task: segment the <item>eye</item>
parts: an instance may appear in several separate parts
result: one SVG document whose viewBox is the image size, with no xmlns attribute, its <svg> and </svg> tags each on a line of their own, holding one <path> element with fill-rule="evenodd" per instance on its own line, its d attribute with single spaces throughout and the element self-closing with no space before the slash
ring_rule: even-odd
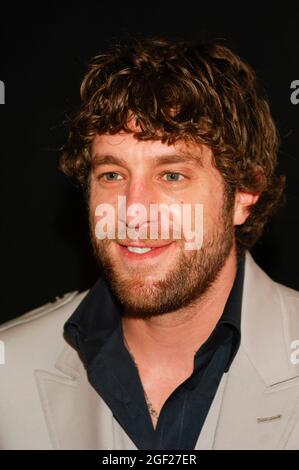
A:
<svg viewBox="0 0 299 470">
<path fill-rule="evenodd" d="M 167 181 L 173 182 L 177 182 L 182 180 L 185 177 L 181 174 L 176 172 L 168 172 L 163 174 L 163 177 L 167 175 L 170 175 L 170 177 Z M 178 177 L 181 177 L 181 179 L 178 179 Z"/>
<path fill-rule="evenodd" d="M 122 176 L 115 172 L 107 172 L 102 174 L 101 174 L 96 178 L 99 180 L 104 179 L 106 181 L 119 181 L 119 180 L 115 178 L 118 176 Z M 108 178 L 105 178 L 106 177 Z"/>
</svg>

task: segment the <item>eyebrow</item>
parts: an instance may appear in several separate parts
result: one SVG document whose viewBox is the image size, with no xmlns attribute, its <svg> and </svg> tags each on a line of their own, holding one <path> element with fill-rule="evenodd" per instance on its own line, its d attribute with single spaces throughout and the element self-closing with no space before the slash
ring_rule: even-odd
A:
<svg viewBox="0 0 299 470">
<path fill-rule="evenodd" d="M 155 165 L 160 165 L 176 163 L 195 163 L 200 166 L 202 166 L 202 162 L 200 156 L 190 155 L 183 155 L 174 154 L 170 155 L 166 155 L 154 156 L 152 159 Z M 99 166 L 107 164 L 113 164 L 121 166 L 127 166 L 127 161 L 121 157 L 107 154 L 103 155 L 95 154 L 92 158 L 91 164 L 93 169 Z"/>
</svg>

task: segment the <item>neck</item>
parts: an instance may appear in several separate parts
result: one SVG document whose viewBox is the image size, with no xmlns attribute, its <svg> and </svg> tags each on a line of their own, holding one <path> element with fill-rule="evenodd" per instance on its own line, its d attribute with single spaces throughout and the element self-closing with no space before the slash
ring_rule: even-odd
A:
<svg viewBox="0 0 299 470">
<path fill-rule="evenodd" d="M 122 319 L 123 333 L 130 350 L 140 362 L 149 363 L 157 363 L 161 365 L 161 361 L 168 365 L 172 363 L 176 368 L 179 362 L 185 363 L 193 358 L 194 354 L 207 339 L 215 327 L 222 314 L 236 276 L 237 262 L 235 246 L 231 251 L 217 278 L 205 294 L 194 303 L 191 307 L 144 319 L 140 318 L 134 318 L 124 315 Z"/>
</svg>

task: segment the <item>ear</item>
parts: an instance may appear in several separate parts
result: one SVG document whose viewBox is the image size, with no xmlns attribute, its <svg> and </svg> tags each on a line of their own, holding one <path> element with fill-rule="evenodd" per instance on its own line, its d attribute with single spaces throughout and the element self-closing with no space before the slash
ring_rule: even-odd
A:
<svg viewBox="0 0 299 470">
<path fill-rule="evenodd" d="M 251 206 L 256 203 L 261 193 L 256 193 L 244 192 L 237 190 L 235 194 L 235 198 L 234 219 L 234 225 L 241 225 L 245 222 L 249 215 Z"/>
</svg>

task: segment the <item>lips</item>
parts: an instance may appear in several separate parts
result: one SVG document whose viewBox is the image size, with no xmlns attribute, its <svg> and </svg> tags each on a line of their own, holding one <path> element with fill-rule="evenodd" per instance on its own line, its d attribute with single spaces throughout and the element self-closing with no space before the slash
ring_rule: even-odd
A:
<svg viewBox="0 0 299 470">
<path fill-rule="evenodd" d="M 120 254 L 122 255 L 124 260 L 131 262 L 139 262 L 142 260 L 148 260 L 156 258 L 165 252 L 168 251 L 173 244 L 173 241 L 169 242 L 157 245 L 149 244 L 133 243 L 131 242 L 127 244 L 123 243 L 117 243 L 118 249 L 120 250 Z M 128 247 L 141 248 L 145 248 L 150 249 L 143 252 L 134 252 L 129 250 Z"/>
<path fill-rule="evenodd" d="M 119 245 L 126 247 L 130 246 L 134 247 L 145 248 L 158 248 L 163 247 L 173 242 L 168 241 L 164 243 L 159 242 L 161 243 L 157 244 L 159 243 L 154 244 L 152 243 L 148 243 L 132 242 L 124 242 L 120 243 L 118 242 Z"/>
</svg>

